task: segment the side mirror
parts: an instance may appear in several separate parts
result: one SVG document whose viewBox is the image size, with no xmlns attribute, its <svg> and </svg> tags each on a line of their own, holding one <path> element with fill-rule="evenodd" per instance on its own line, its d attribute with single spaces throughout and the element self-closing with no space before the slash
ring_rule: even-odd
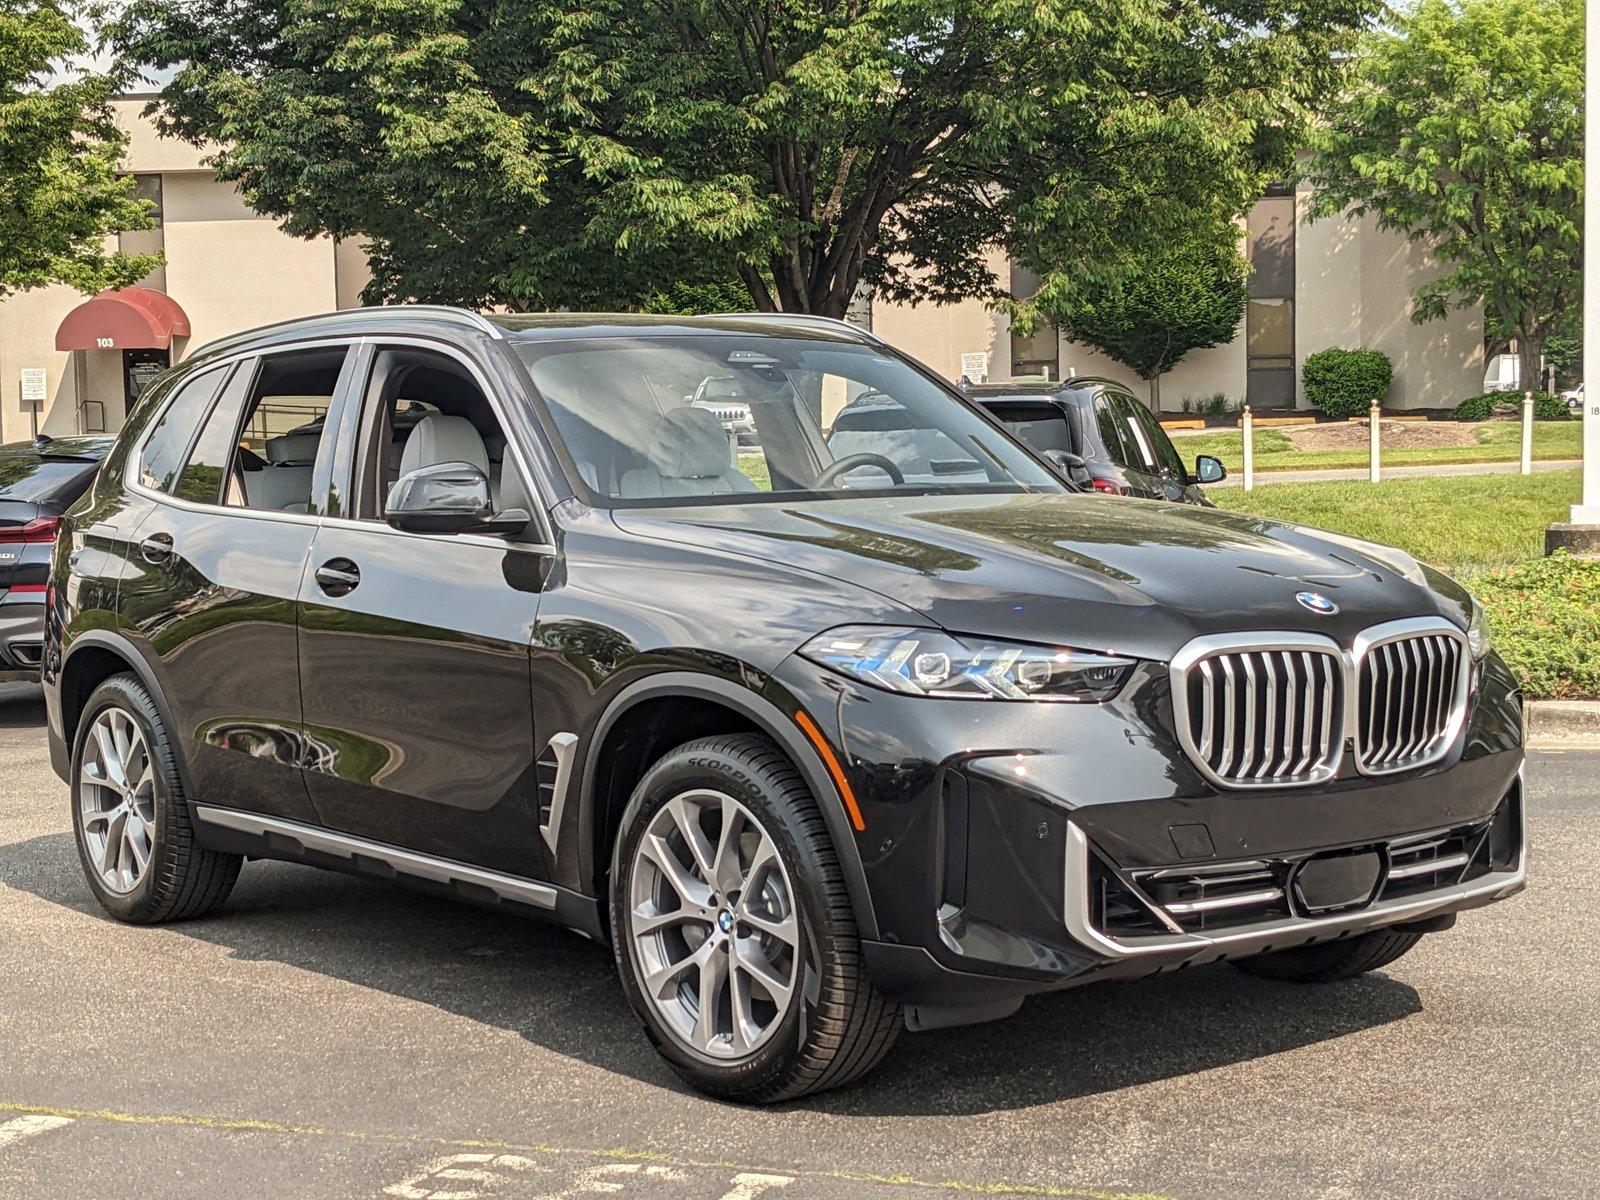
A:
<svg viewBox="0 0 1600 1200">
<path fill-rule="evenodd" d="M 1085 460 L 1079 455 L 1065 451 L 1051 449 L 1044 452 L 1044 456 L 1068 482 L 1084 490 L 1093 490 L 1093 476 Z"/>
<path fill-rule="evenodd" d="M 385 520 L 391 527 L 407 532 L 441 534 L 473 533 L 504 534 L 520 532 L 531 520 L 530 514 L 520 509 L 510 509 L 495 515 L 488 478 L 478 467 L 465 462 L 447 462 L 418 468 L 401 476 L 390 488 L 385 507 Z"/>
<path fill-rule="evenodd" d="M 1218 483 L 1226 478 L 1227 472 L 1223 463 L 1214 456 L 1206 455 L 1201 455 L 1196 457 L 1195 472 L 1196 482 L 1203 484 Z"/>
</svg>

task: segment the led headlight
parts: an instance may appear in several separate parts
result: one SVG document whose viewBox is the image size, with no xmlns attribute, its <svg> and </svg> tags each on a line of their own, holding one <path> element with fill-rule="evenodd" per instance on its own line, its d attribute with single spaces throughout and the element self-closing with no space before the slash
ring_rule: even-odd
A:
<svg viewBox="0 0 1600 1200">
<path fill-rule="evenodd" d="M 1489 652 L 1492 644 L 1491 633 L 1484 610 L 1480 603 L 1474 598 L 1471 604 L 1471 615 L 1467 633 L 1470 652 L 1475 661 L 1480 660 Z"/>
<path fill-rule="evenodd" d="M 1097 703 L 1112 698 L 1130 673 L 1134 660 L 1084 651 L 954 635 L 927 629 L 864 626 L 836 628 L 815 638 L 800 650 L 803 656 L 838 673 L 879 688 L 910 695 L 955 699 L 981 699 Z"/>
</svg>

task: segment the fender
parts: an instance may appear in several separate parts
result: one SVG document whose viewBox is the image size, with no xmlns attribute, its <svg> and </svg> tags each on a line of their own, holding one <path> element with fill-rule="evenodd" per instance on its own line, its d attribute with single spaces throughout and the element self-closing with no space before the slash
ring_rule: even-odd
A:
<svg viewBox="0 0 1600 1200">
<path fill-rule="evenodd" d="M 56 673 L 56 704 L 61 723 L 58 740 L 53 730 L 51 740 L 61 742 L 63 761 L 58 767 L 55 763 L 55 749 L 52 745 L 52 765 L 64 780 L 70 780 L 70 746 L 65 730 L 66 714 L 61 708 L 60 682 L 64 679 L 73 658 L 81 649 L 96 648 L 108 650 L 124 661 L 149 693 L 169 734 L 168 740 L 186 795 L 193 795 L 186 753 L 161 686 L 150 662 L 131 640 L 112 630 L 92 627 L 74 636 Z"/>
<path fill-rule="evenodd" d="M 592 883 L 598 879 L 598 864 L 594 861 L 595 779 L 599 763 L 599 750 L 616 721 L 637 703 L 663 696 L 692 696 L 716 702 L 741 713 L 785 750 L 817 800 L 844 876 L 861 938 L 869 941 L 879 934 L 857 842 L 840 794 L 813 747 L 781 709 L 747 687 L 716 677 L 678 670 L 654 674 L 623 689 L 604 710 L 585 743 L 578 798 L 578 835 L 581 878 Z"/>
</svg>

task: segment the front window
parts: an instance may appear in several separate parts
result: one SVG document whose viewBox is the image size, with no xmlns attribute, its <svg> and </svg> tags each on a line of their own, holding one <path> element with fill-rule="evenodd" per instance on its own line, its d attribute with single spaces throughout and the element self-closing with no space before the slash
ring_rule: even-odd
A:
<svg viewBox="0 0 1600 1200">
<path fill-rule="evenodd" d="M 522 343 L 517 346 L 583 484 L 608 504 L 728 502 L 773 497 L 808 499 L 895 493 L 1060 491 L 1050 472 L 978 413 L 907 364 L 870 346 L 739 334 L 706 334 Z"/>
</svg>

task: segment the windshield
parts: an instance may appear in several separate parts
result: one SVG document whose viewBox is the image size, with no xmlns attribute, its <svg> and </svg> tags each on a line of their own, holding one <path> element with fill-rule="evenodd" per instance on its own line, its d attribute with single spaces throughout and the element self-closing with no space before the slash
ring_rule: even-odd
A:
<svg viewBox="0 0 1600 1200">
<path fill-rule="evenodd" d="M 828 498 L 875 493 L 1063 491 L 1050 472 L 991 423 L 909 365 L 869 346 L 741 334 L 676 335 L 521 343 L 517 348 L 584 483 L 607 504 L 712 503 L 779 497 Z"/>
</svg>

